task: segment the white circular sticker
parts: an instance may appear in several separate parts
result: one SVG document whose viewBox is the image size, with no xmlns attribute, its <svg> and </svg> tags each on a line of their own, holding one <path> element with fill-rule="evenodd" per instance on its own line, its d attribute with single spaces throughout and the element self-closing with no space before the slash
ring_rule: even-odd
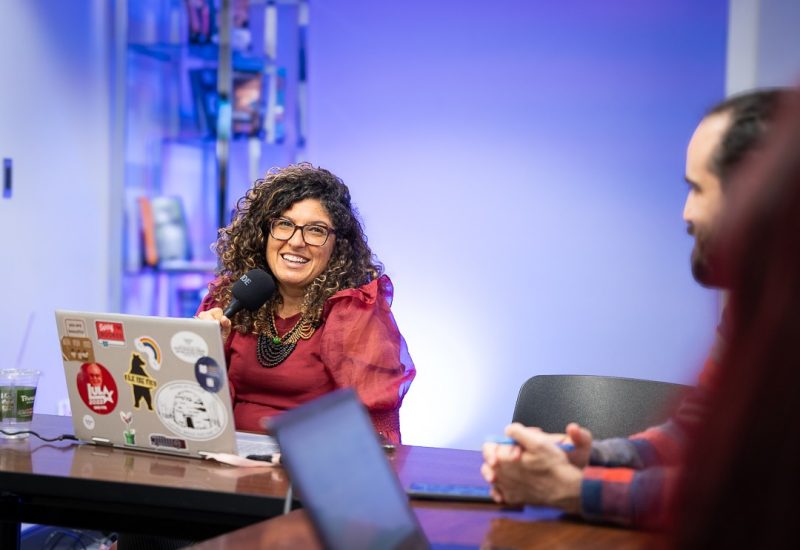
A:
<svg viewBox="0 0 800 550">
<path fill-rule="evenodd" d="M 174 354 L 181 360 L 194 365 L 199 358 L 208 355 L 208 345 L 200 336 L 193 332 L 189 331 L 181 331 L 172 336 L 170 343 L 171 347 Z"/>
<path fill-rule="evenodd" d="M 164 426 L 174 433 L 188 439 L 201 441 L 214 438 L 226 428 L 227 422 L 227 414 L 222 400 L 215 394 L 204 390 L 196 384 L 180 381 L 175 381 L 162 386 L 157 392 L 155 397 L 157 414 Z"/>
<path fill-rule="evenodd" d="M 83 423 L 87 430 L 93 430 L 95 426 L 95 418 L 88 414 L 83 416 Z"/>
</svg>

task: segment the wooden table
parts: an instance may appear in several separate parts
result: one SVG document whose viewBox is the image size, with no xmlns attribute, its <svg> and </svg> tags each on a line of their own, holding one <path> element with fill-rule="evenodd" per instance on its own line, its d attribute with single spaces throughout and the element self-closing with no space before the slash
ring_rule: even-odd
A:
<svg viewBox="0 0 800 550">
<path fill-rule="evenodd" d="M 657 547 L 661 540 L 657 535 L 612 527 L 591 525 L 581 522 L 562 519 L 542 519 L 526 511 L 514 514 L 491 509 L 486 505 L 435 505 L 413 502 L 413 508 L 427 536 L 432 543 L 468 548 L 497 549 L 636 549 Z M 245 548 L 295 549 L 299 548 L 314 550 L 322 548 L 304 510 L 295 510 L 286 515 L 261 522 L 192 546 L 192 550 L 229 550 Z"/>
<path fill-rule="evenodd" d="M 71 442 L 46 443 L 32 436 L 23 440 L 0 440 L 0 548 L 16 548 L 19 540 L 19 523 L 23 522 L 101 530 L 144 533 L 196 540 L 202 540 L 281 514 L 288 483 L 283 468 L 269 466 L 253 469 L 240 469 L 210 461 L 101 447 Z M 71 418 L 35 414 L 32 429 L 47 437 L 72 433 Z"/>
<path fill-rule="evenodd" d="M 136 532 L 198 540 L 214 537 L 198 547 L 205 549 L 256 547 L 285 548 L 320 547 L 305 512 L 300 509 L 280 517 L 288 484 L 283 468 L 239 469 L 208 461 L 64 442 L 46 443 L 32 437 L 22 441 L 0 440 L 0 548 L 15 548 L 19 537 L 19 522 L 24 522 L 123 532 Z M 503 548 L 597 548 L 601 547 L 630 548 L 648 546 L 657 541 L 653 535 L 611 527 L 595 526 L 564 518 L 559 511 L 544 508 L 504 509 L 494 504 L 411 501 L 422 527 L 432 542 Z M 482 456 L 476 451 L 401 446 L 389 458 L 404 487 L 414 482 L 483 484 L 479 471 Z M 36 414 L 33 429 L 48 437 L 72 432 L 70 418 Z"/>
<path fill-rule="evenodd" d="M 543 508 L 508 509 L 492 504 L 441 502 L 413 500 L 411 505 L 431 543 L 470 547 L 493 548 L 638 548 L 651 547 L 661 541 L 657 535 L 613 527 L 594 525 L 567 518 L 558 510 Z M 480 452 L 433 448 L 404 446 L 400 448 L 389 458 L 404 487 L 413 482 L 483 484 L 479 469 L 482 460 Z M 321 548 L 305 510 L 295 510 L 288 514 L 252 525 L 194 546 L 193 550 L 224 550 L 244 548 Z"/>
</svg>

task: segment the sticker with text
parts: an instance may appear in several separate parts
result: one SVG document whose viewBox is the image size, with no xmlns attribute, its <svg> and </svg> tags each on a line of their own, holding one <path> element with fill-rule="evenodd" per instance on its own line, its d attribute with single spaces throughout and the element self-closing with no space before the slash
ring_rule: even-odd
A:
<svg viewBox="0 0 800 550">
<path fill-rule="evenodd" d="M 141 354 L 135 352 L 131 354 L 130 367 L 128 372 L 123 375 L 124 380 L 131 386 L 133 397 L 133 407 L 139 410 L 142 399 L 150 411 L 153 411 L 152 396 L 152 392 L 158 385 L 157 381 L 148 374 L 146 370 L 147 363 L 142 359 Z"/>
<path fill-rule="evenodd" d="M 216 394 L 201 390 L 197 385 L 183 381 L 176 381 L 166 384 L 160 388 L 156 394 L 157 414 L 162 423 L 171 431 L 188 439 L 201 441 L 214 438 L 224 430 L 227 424 L 227 412 L 222 401 Z"/>
<path fill-rule="evenodd" d="M 152 370 L 156 371 L 160 370 L 162 362 L 162 352 L 156 340 L 148 336 L 141 336 L 135 339 L 134 344 L 135 348 L 144 354 L 147 359 L 148 365 Z"/>
<path fill-rule="evenodd" d="M 91 339 L 87 337 L 69 336 L 64 336 L 61 340 L 61 344 L 62 358 L 67 361 L 77 361 L 85 363 L 93 363 L 95 360 L 93 345 Z"/>
<path fill-rule="evenodd" d="M 200 336 L 193 332 L 189 331 L 180 331 L 173 335 L 170 342 L 170 346 L 174 354 L 181 360 L 194 365 L 199 358 L 208 355 L 208 345 Z"/>
<path fill-rule="evenodd" d="M 104 321 L 100 320 L 95 321 L 96 334 L 98 342 L 104 347 L 115 346 L 124 346 L 125 344 L 124 328 L 121 322 Z"/>
<path fill-rule="evenodd" d="M 86 329 L 86 325 L 84 319 L 78 319 L 68 318 L 64 320 L 65 333 L 67 336 L 84 337 L 88 336 Z"/>
<path fill-rule="evenodd" d="M 111 413 L 116 407 L 118 400 L 117 386 L 109 371 L 102 365 L 95 362 L 81 364 L 76 380 L 78 392 L 85 405 L 95 413 L 103 415 Z"/>
<path fill-rule="evenodd" d="M 195 376 L 202 389 L 216 394 L 224 385 L 224 371 L 212 357 L 200 357 L 195 364 Z"/>
</svg>

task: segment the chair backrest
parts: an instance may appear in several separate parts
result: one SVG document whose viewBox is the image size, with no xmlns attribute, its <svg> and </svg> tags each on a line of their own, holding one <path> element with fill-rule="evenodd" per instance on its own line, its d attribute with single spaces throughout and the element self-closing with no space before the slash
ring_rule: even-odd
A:
<svg viewBox="0 0 800 550">
<path fill-rule="evenodd" d="M 528 379 L 521 387 L 514 410 L 513 421 L 529 426 L 537 426 L 547 432 L 562 433 L 569 422 L 576 422 L 590 430 L 595 439 L 628 436 L 665 421 L 673 411 L 682 396 L 691 387 L 672 383 L 618 377 L 583 375 L 539 375 Z"/>
</svg>

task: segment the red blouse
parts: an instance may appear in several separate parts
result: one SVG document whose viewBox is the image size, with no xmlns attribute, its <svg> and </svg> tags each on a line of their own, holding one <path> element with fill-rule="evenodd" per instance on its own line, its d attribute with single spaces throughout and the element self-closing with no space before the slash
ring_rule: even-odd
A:
<svg viewBox="0 0 800 550">
<path fill-rule="evenodd" d="M 415 368 L 390 310 L 393 288 L 390 279 L 385 275 L 359 288 L 342 290 L 327 300 L 324 307 L 321 324 L 308 340 L 300 339 L 292 353 L 281 363 L 272 368 L 265 368 L 258 362 L 256 354 L 257 334 L 242 335 L 234 330 L 224 344 L 233 400 L 236 429 L 248 431 L 260 431 L 264 429 L 263 420 L 339 388 L 353 387 L 368 410 L 376 429 L 394 443 L 400 443 L 399 407 L 415 375 Z M 299 314 L 286 319 L 275 317 L 276 327 L 280 336 L 289 331 L 299 319 Z M 218 306 L 208 294 L 197 311 L 204 311 Z"/>
</svg>

